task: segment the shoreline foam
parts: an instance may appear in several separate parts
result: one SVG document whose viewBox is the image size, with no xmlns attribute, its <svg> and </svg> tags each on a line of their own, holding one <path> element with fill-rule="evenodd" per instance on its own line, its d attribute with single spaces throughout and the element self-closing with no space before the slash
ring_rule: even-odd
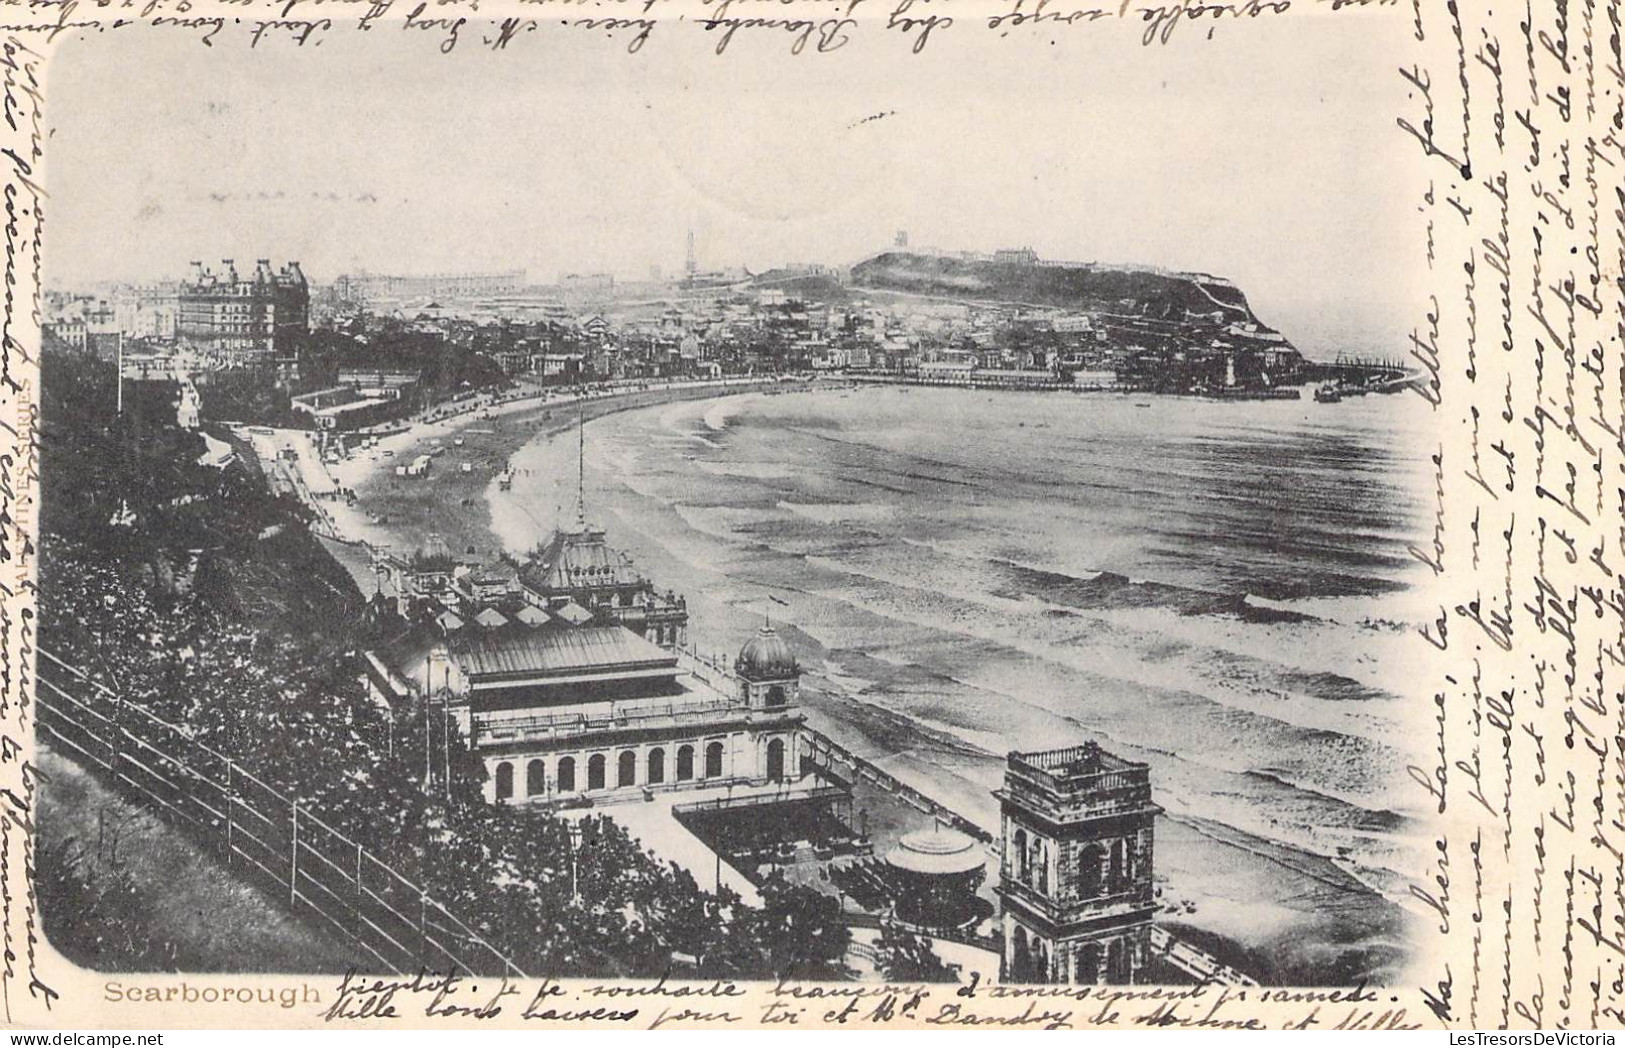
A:
<svg viewBox="0 0 1625 1048">
<path fill-rule="evenodd" d="M 1232 943 L 1240 955 L 1278 947 L 1281 904 L 1325 884 L 1322 857 L 1273 842 L 1236 840 L 1237 831 L 1214 835 L 1184 820 L 1164 819 L 1159 827 L 1162 876 L 1174 906 L 1192 905 L 1176 919 Z M 342 485 L 358 491 L 362 507 L 384 501 L 395 509 L 390 523 L 369 526 L 398 549 L 410 549 L 433 533 L 456 534 L 455 551 L 523 553 L 530 527 L 512 513 L 529 486 L 516 485 L 514 497 L 502 496 L 490 475 L 471 477 L 448 467 L 420 480 L 404 482 L 378 469 L 386 460 L 374 456 L 370 461 L 353 461 Z M 953 803 L 979 790 L 982 784 L 931 759 L 930 728 L 895 710 L 884 729 L 855 709 L 836 681 L 827 695 L 808 704 L 818 726 L 860 754 L 941 800 Z M 466 442 L 459 454 L 498 456 L 536 470 L 548 459 L 564 458 L 558 438 L 576 425 L 575 399 L 530 404 L 506 414 L 518 416 L 476 435 L 480 415 L 419 426 L 389 439 L 399 459 L 462 433 Z M 1398 963 L 1391 942 L 1401 937 L 1394 918 L 1360 914 L 1357 900 L 1335 901 L 1318 892 L 1289 923 L 1317 929 L 1318 937 L 1336 956 L 1304 973 L 1322 980 L 1343 977 L 1352 958 L 1336 950 L 1355 942 L 1354 955 L 1365 957 L 1363 974 L 1394 971 Z M 686 400 L 719 398 L 748 390 L 689 388 L 652 395 L 589 399 L 582 404 L 584 420 Z M 729 618 L 741 616 L 759 586 L 735 579 L 740 592 L 716 610 Z M 655 579 L 667 581 L 664 560 L 676 555 L 654 541 L 658 554 L 644 557 Z M 546 526 L 530 508 L 520 506 L 539 532 Z M 1215 869 L 1227 872 L 1218 884 L 1214 880 Z M 545 417 L 564 408 L 564 417 Z"/>
</svg>

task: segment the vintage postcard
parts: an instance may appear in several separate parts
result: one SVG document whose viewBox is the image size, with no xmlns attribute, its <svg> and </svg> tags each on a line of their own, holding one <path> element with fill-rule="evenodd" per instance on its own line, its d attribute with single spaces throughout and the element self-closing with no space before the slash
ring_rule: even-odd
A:
<svg viewBox="0 0 1625 1048">
<path fill-rule="evenodd" d="M 0 737 L 5 1022 L 18 1028 L 625 1028 L 1606 1029 L 1625 1022 L 1625 387 L 1625 78 L 1618 4 L 1546 0 L 1514 10 L 1427 0 L 30 0 L 5 7 L 6 310 L 0 397 L 4 519 Z"/>
</svg>

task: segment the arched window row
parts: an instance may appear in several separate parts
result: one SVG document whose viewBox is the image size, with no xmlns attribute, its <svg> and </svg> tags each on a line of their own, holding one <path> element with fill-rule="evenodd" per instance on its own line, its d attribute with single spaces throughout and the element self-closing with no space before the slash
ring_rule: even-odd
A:
<svg viewBox="0 0 1625 1048">
<path fill-rule="evenodd" d="M 1073 867 L 1072 884 L 1078 898 L 1087 899 L 1119 894 L 1133 890 L 1138 870 L 1134 840 L 1127 838 L 1118 838 L 1090 843 L 1078 849 Z M 1039 892 L 1055 892 L 1063 888 L 1055 882 L 1051 864 L 1054 854 L 1052 844 L 1035 834 L 1029 835 L 1024 828 L 1016 827 L 1008 838 L 1003 866 L 1004 875 Z"/>
<path fill-rule="evenodd" d="M 674 768 L 669 767 L 667 747 L 653 746 L 641 758 L 637 750 L 627 749 L 610 754 L 596 753 L 585 757 L 585 782 L 580 781 L 580 759 L 571 755 L 558 758 L 553 781 L 549 783 L 547 762 L 542 758 L 533 758 L 519 765 L 509 761 L 501 761 L 494 766 L 494 793 L 498 802 L 515 800 L 519 771 L 522 766 L 524 796 L 541 797 L 551 794 L 664 784 L 669 780 L 680 782 L 723 777 L 726 752 L 723 741 L 712 741 L 697 749 L 695 744 L 682 744 L 676 748 Z M 789 750 L 783 739 L 773 739 L 767 747 L 768 777 L 776 781 L 784 779 L 788 773 Z"/>
<path fill-rule="evenodd" d="M 1089 941 L 1075 948 L 1071 955 L 1070 970 L 1071 982 L 1077 985 L 1111 984 L 1119 986 L 1133 981 L 1133 950 L 1128 938 L 1119 936 L 1103 942 Z M 1035 933 L 1030 935 L 1025 928 L 1017 925 L 1010 941 L 1006 978 L 1015 983 L 1046 983 L 1058 978 L 1066 981 L 1068 965 L 1064 956 L 1060 960 L 1060 972 L 1052 972 L 1050 944 Z"/>
</svg>

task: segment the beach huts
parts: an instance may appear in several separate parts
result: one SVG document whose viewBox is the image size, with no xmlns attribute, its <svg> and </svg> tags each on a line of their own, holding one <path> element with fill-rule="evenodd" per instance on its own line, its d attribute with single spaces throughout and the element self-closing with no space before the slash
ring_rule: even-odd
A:
<svg viewBox="0 0 1625 1048">
<path fill-rule="evenodd" d="M 421 477 L 428 473 L 431 459 L 429 455 L 419 455 L 409 464 L 396 466 L 396 475 L 407 477 Z"/>
</svg>

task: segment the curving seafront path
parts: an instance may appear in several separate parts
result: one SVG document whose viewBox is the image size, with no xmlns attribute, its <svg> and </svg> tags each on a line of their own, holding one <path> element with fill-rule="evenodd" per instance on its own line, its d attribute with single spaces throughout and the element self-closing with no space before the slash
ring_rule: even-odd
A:
<svg viewBox="0 0 1625 1048">
<path fill-rule="evenodd" d="M 503 399 L 476 397 L 464 402 L 440 406 L 404 426 L 388 427 L 374 445 L 333 466 L 321 463 L 304 431 L 281 430 L 255 435 L 254 444 L 263 464 L 269 467 L 277 449 L 291 448 L 298 457 L 284 467 L 289 485 L 317 514 L 317 533 L 366 595 L 376 585 L 371 558 L 374 550 L 406 554 L 436 539 L 458 552 L 494 556 L 502 547 L 490 530 L 484 500 L 497 486 L 495 477 L 510 466 L 513 454 L 532 441 L 575 432 L 579 425 L 617 412 L 765 389 L 793 388 L 800 384 L 771 377 L 616 385 L 579 392 L 537 388 Z M 429 473 L 422 477 L 402 478 L 394 470 L 425 454 L 435 456 Z M 354 503 L 335 494 L 343 490 L 355 493 Z"/>
</svg>

